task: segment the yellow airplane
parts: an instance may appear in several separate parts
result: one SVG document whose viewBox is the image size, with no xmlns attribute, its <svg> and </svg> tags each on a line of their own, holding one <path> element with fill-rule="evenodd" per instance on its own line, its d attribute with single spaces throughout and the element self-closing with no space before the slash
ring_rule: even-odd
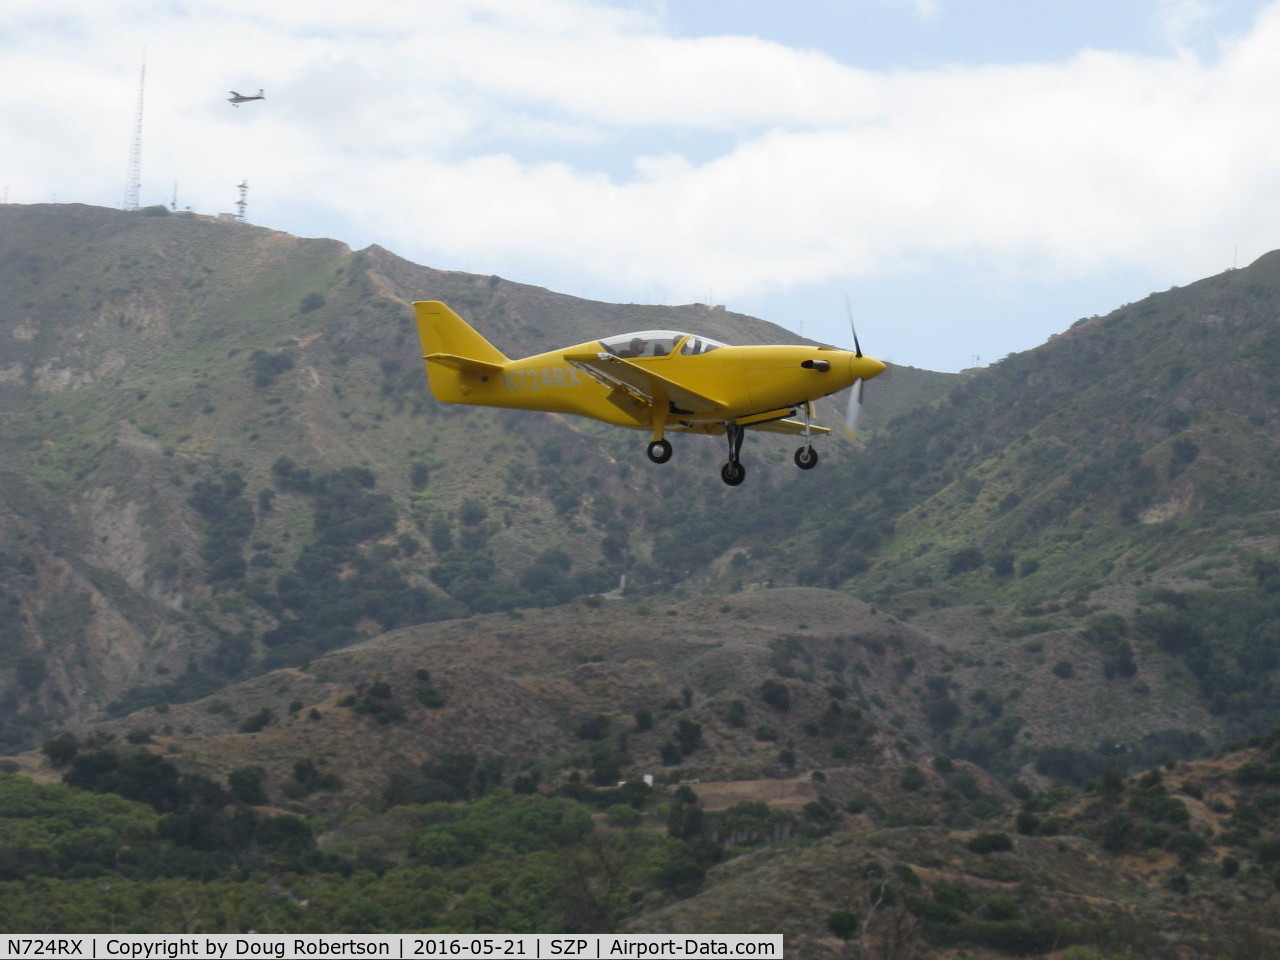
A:
<svg viewBox="0 0 1280 960">
<path fill-rule="evenodd" d="M 726 435 L 730 452 L 720 477 L 734 487 L 746 477 L 739 455 L 747 428 L 802 436 L 804 441 L 793 457 L 798 468 L 809 469 L 818 463 L 811 436 L 830 432 L 812 423 L 814 400 L 857 385 L 850 398 L 845 430 L 851 438 L 861 404 L 862 384 L 885 370 L 885 363 L 863 355 L 855 340 L 855 352 L 824 346 L 770 345 L 732 346 L 694 334 L 665 330 L 650 330 L 618 335 L 512 361 L 442 302 L 420 301 L 414 303 L 427 377 L 433 397 L 444 402 L 578 415 L 652 433 L 647 453 L 653 463 L 667 462 L 673 453 L 665 432 Z"/>
</svg>

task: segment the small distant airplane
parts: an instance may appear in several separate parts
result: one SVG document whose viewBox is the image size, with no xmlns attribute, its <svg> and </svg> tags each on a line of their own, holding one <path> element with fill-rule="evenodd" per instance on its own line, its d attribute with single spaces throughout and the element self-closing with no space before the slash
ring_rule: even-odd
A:
<svg viewBox="0 0 1280 960">
<path fill-rule="evenodd" d="M 265 99 L 263 90 L 261 88 L 256 95 L 244 95 L 234 91 L 229 91 L 231 96 L 227 98 L 232 105 L 238 107 L 241 103 Z"/>
<path fill-rule="evenodd" d="M 852 438 L 861 406 L 863 383 L 887 369 L 882 361 L 863 355 L 854 335 L 854 352 L 827 346 L 767 345 L 732 346 L 695 334 L 666 330 L 650 330 L 618 335 L 512 361 L 439 300 L 414 302 L 428 383 L 435 399 L 445 402 L 579 415 L 616 425 L 652 432 L 647 452 L 650 461 L 663 464 L 672 457 L 672 446 L 664 435 L 667 431 L 727 436 L 729 451 L 720 478 L 735 487 L 746 477 L 739 455 L 747 428 L 802 436 L 794 461 L 801 469 L 811 469 L 819 461 L 811 437 L 831 431 L 813 424 L 813 401 L 853 386 L 844 431 Z"/>
</svg>

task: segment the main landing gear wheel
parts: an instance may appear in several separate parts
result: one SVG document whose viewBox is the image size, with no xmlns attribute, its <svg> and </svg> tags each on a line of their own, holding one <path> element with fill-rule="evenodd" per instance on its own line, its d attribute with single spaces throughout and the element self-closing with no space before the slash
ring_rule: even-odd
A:
<svg viewBox="0 0 1280 960">
<path fill-rule="evenodd" d="M 655 463 L 665 463 L 672 457 L 672 447 L 669 441 L 661 439 L 650 443 L 647 449 L 647 453 L 650 460 Z"/>
<path fill-rule="evenodd" d="M 797 467 L 806 470 L 813 468 L 818 462 L 818 453 L 810 444 L 797 449 L 794 455 L 794 461 Z"/>
<path fill-rule="evenodd" d="M 740 461 L 740 453 L 746 429 L 734 423 L 726 423 L 725 426 L 729 449 L 729 457 L 721 472 L 722 479 L 727 485 L 734 486 L 741 484 L 745 478 L 745 470 Z"/>
</svg>

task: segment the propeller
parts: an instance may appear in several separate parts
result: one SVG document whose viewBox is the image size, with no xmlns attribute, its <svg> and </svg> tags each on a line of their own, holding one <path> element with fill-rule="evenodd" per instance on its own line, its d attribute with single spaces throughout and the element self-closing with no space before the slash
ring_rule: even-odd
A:
<svg viewBox="0 0 1280 960">
<path fill-rule="evenodd" d="M 858 378 L 851 384 L 849 399 L 846 411 L 844 430 L 846 438 L 852 441 L 855 437 L 857 424 L 861 414 L 863 398 L 864 379 Z M 845 296 L 846 310 L 848 316 L 852 338 L 855 348 L 855 356 L 859 358 L 863 356 L 857 335 L 852 308 L 848 295 Z"/>
<path fill-rule="evenodd" d="M 850 300 L 847 293 L 845 298 L 846 306 L 846 311 L 851 329 L 851 333 L 855 348 L 855 356 L 860 358 L 863 356 L 857 336 L 855 322 Z"/>
<path fill-rule="evenodd" d="M 852 441 L 856 435 L 856 427 L 862 411 L 864 380 L 860 378 L 855 380 L 850 389 L 850 395 L 845 417 L 844 432 L 846 437 Z"/>
</svg>

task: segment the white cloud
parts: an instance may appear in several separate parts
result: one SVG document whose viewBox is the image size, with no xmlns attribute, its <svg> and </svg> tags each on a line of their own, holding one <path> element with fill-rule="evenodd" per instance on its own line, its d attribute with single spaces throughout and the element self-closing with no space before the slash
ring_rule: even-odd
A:
<svg viewBox="0 0 1280 960">
<path fill-rule="evenodd" d="M 1280 75 L 1280 22 L 1274 13 L 1212 68 L 1179 56 L 1159 59 L 1086 52 L 1066 63 L 910 73 L 871 78 L 831 63 L 855 98 L 814 112 L 806 108 L 822 89 L 796 62 L 778 61 L 770 82 L 790 92 L 762 105 L 774 128 L 745 136 L 726 154 L 698 165 L 661 153 L 637 164 L 643 176 L 631 181 L 561 164 L 522 164 L 508 156 L 429 164 L 429 171 L 385 177 L 417 184 L 416 203 L 450 226 L 442 243 L 531 272 L 560 271 L 564 259 L 623 286 L 662 284 L 672 291 L 711 284 L 728 298 L 844 274 L 861 275 L 914 268 L 932 258 L 964 258 L 1007 273 L 1060 279 L 1119 264 L 1176 263 L 1194 272 L 1207 254 L 1235 240 L 1268 245 L 1280 210 L 1274 160 L 1280 149 L 1280 116 L 1269 95 Z M 711 111 L 732 97 L 736 78 L 687 86 L 688 100 L 673 123 Z M 650 60 L 650 37 L 628 55 L 626 41 L 614 53 L 621 72 Z M 589 99 L 564 111 L 607 126 L 607 120 Z M 726 50 L 717 40 L 703 48 L 711 59 Z"/>
<path fill-rule="evenodd" d="M 0 41 L 0 124 L 14 142 L 0 173 L 15 202 L 61 199 L 116 204 L 122 196 L 139 61 L 146 46 L 148 71 L 143 203 L 166 200 L 176 180 L 183 200 L 208 213 L 230 208 L 239 179 L 251 180 L 250 218 L 299 233 L 381 243 L 422 262 L 494 272 L 549 286 L 577 281 L 628 296 L 672 297 L 709 287 L 728 300 L 835 277 L 901 274 L 947 259 L 1004 277 L 1074 278 L 1112 265 L 1162 265 L 1190 278 L 1234 244 L 1258 254 L 1273 245 L 1280 216 L 1280 108 L 1272 100 L 1280 75 L 1280 7 L 1274 5 L 1210 64 L 1180 53 L 1163 58 L 1086 51 L 1065 62 L 876 73 L 755 37 L 676 38 L 664 32 L 656 15 L 577 0 L 440 0 L 431 4 L 321 2 L 85 3 L 17 2 L 7 12 L 14 29 Z M 1171 36 L 1185 38 L 1206 21 L 1202 3 L 1166 0 L 1162 8 Z M 266 88 L 267 101 L 230 109 L 227 89 Z M 922 18 L 938 14 L 933 0 L 912 0 Z"/>
<path fill-rule="evenodd" d="M 942 6 L 940 0 L 910 0 L 910 4 L 913 8 L 917 16 L 922 20 L 932 20 L 940 13 Z"/>
<path fill-rule="evenodd" d="M 1176 49 L 1184 48 L 1215 15 L 1215 8 L 1202 0 L 1159 0 L 1157 15 L 1162 32 L 1170 44 Z"/>
</svg>

